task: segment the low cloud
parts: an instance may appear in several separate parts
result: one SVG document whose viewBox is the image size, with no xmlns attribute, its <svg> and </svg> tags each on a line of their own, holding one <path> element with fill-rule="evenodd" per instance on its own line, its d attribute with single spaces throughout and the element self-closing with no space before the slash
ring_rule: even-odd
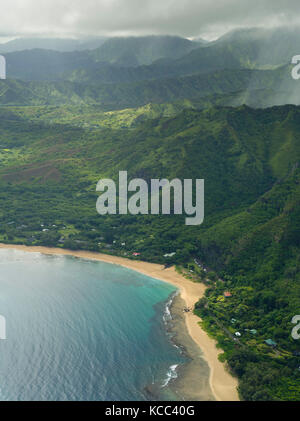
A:
<svg viewBox="0 0 300 421">
<path fill-rule="evenodd" d="M 270 27 L 285 24 L 300 24 L 300 0 L 155 0 L 84 0 L 21 0 L 1 0 L 1 28 L 0 37 L 25 36 L 88 36 L 103 35 L 107 36 L 122 35 L 170 34 L 191 37 L 201 36 L 214 37 L 237 27 L 250 26 L 259 26 Z"/>
</svg>

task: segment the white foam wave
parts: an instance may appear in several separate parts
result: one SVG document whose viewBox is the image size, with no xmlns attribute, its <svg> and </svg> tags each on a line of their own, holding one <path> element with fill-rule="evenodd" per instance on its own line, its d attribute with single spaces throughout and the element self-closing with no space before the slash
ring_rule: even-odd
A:
<svg viewBox="0 0 300 421">
<path fill-rule="evenodd" d="M 177 370 L 178 364 L 171 365 L 167 373 L 167 376 L 162 386 L 162 388 L 166 387 L 172 379 L 176 379 L 178 377 Z"/>
<path fill-rule="evenodd" d="M 163 320 L 165 324 L 172 320 L 172 317 L 170 309 L 174 299 L 178 294 L 178 292 L 177 292 L 173 294 L 172 295 L 170 299 L 166 304 L 165 311 L 164 310 Z"/>
</svg>

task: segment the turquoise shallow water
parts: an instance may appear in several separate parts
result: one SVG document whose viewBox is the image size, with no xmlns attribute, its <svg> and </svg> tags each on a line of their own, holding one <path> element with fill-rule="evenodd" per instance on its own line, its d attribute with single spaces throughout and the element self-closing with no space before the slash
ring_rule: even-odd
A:
<svg viewBox="0 0 300 421">
<path fill-rule="evenodd" d="M 7 340 L 0 340 L 0 400 L 147 400 L 149 388 L 159 397 L 165 396 L 168 386 L 163 387 L 170 375 L 175 373 L 175 367 L 185 361 L 179 349 L 173 346 L 165 328 L 166 305 L 175 290 L 172 286 L 119 266 L 62 256 L 49 256 L 12 250 L 0 250 L 0 314 L 6 317 Z"/>
</svg>

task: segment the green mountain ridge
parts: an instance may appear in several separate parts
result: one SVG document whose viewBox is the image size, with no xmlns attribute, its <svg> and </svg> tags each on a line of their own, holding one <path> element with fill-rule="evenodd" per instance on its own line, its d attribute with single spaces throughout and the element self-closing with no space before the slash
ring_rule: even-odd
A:
<svg viewBox="0 0 300 421">
<path fill-rule="evenodd" d="M 206 104 L 215 105 L 217 100 L 222 105 L 237 105 L 247 104 L 256 107 L 265 107 L 290 103 L 298 104 L 299 92 L 299 84 L 291 78 L 291 67 L 286 66 L 273 70 L 253 70 L 247 69 L 225 70 L 211 73 L 175 78 L 167 78 L 130 83 L 108 84 L 93 84 L 64 81 L 58 82 L 27 82 L 12 80 L 0 81 L 0 105 L 29 105 L 98 104 L 107 109 L 119 109 L 143 106 L 149 103 L 160 104 L 179 101 L 189 100 L 205 104 L 204 97 L 208 98 Z M 218 100 L 212 97 L 218 95 Z M 261 95 L 258 91 L 262 91 Z"/>
<path fill-rule="evenodd" d="M 7 67 L 8 74 L 13 78 L 30 81 L 48 81 L 74 79 L 76 72 L 97 72 L 97 81 L 105 83 L 112 82 L 108 72 L 114 72 L 115 82 L 122 82 L 127 72 L 126 68 L 131 67 L 131 71 L 127 77 L 127 81 L 135 81 L 149 78 L 150 73 L 154 71 L 151 64 L 161 59 L 170 60 L 169 65 L 176 59 L 199 47 L 201 43 L 173 36 L 149 36 L 143 37 L 111 38 L 105 41 L 99 48 L 80 51 L 70 51 L 66 52 L 37 48 L 6 53 Z M 158 76 L 165 73 L 165 65 L 156 71 Z"/>
<path fill-rule="evenodd" d="M 291 63 L 291 58 L 299 53 L 298 48 L 299 31 L 288 28 L 281 28 L 274 30 L 253 29 L 237 31 L 226 35 L 215 42 L 205 43 L 194 42 L 183 38 L 171 36 L 155 36 L 112 38 L 107 40 L 98 48 L 90 50 L 65 52 L 42 49 L 36 49 L 6 53 L 8 73 L 10 77 L 30 81 L 36 80 L 41 81 L 69 80 L 78 82 L 95 83 L 110 83 L 131 82 L 212 72 L 227 69 L 254 68 L 262 68 L 271 69 Z"/>
<path fill-rule="evenodd" d="M 53 50 L 62 52 L 79 51 L 98 48 L 107 40 L 103 37 L 85 37 L 81 39 L 63 38 L 17 38 L 7 42 L 0 44 L 0 53 L 3 54 L 20 51 L 36 49 L 40 49 Z"/>
<path fill-rule="evenodd" d="M 99 48 L 91 52 L 96 62 L 104 62 L 116 65 L 122 67 L 134 67 L 144 65 L 148 65 L 162 58 L 171 58 L 175 59 L 183 56 L 201 45 L 200 41 L 194 42 L 183 38 L 172 36 L 146 36 L 142 37 L 128 37 L 124 38 L 118 37 L 112 38 L 108 40 Z"/>
<path fill-rule="evenodd" d="M 218 44 L 223 45 L 231 45 L 231 47 L 238 52 L 242 63 L 252 63 L 252 65 L 261 66 L 270 66 L 283 65 L 291 62 L 292 57 L 299 54 L 299 46 L 300 32 L 299 27 L 292 26 L 288 27 L 270 28 L 246 28 L 232 31 L 226 34 L 217 41 Z"/>
</svg>

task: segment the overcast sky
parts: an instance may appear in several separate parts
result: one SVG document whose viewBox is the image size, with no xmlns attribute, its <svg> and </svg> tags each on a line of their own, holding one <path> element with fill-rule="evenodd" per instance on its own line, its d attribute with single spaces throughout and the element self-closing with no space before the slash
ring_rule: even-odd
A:
<svg viewBox="0 0 300 421">
<path fill-rule="evenodd" d="M 210 39 L 222 34 L 234 28 L 244 26 L 275 26 L 300 22 L 300 0 L 137 0 L 0 0 L 1 14 L 0 37 L 31 36 L 67 36 L 100 35 L 112 36 L 117 35 L 173 34 L 187 37 L 203 36 Z"/>
</svg>

